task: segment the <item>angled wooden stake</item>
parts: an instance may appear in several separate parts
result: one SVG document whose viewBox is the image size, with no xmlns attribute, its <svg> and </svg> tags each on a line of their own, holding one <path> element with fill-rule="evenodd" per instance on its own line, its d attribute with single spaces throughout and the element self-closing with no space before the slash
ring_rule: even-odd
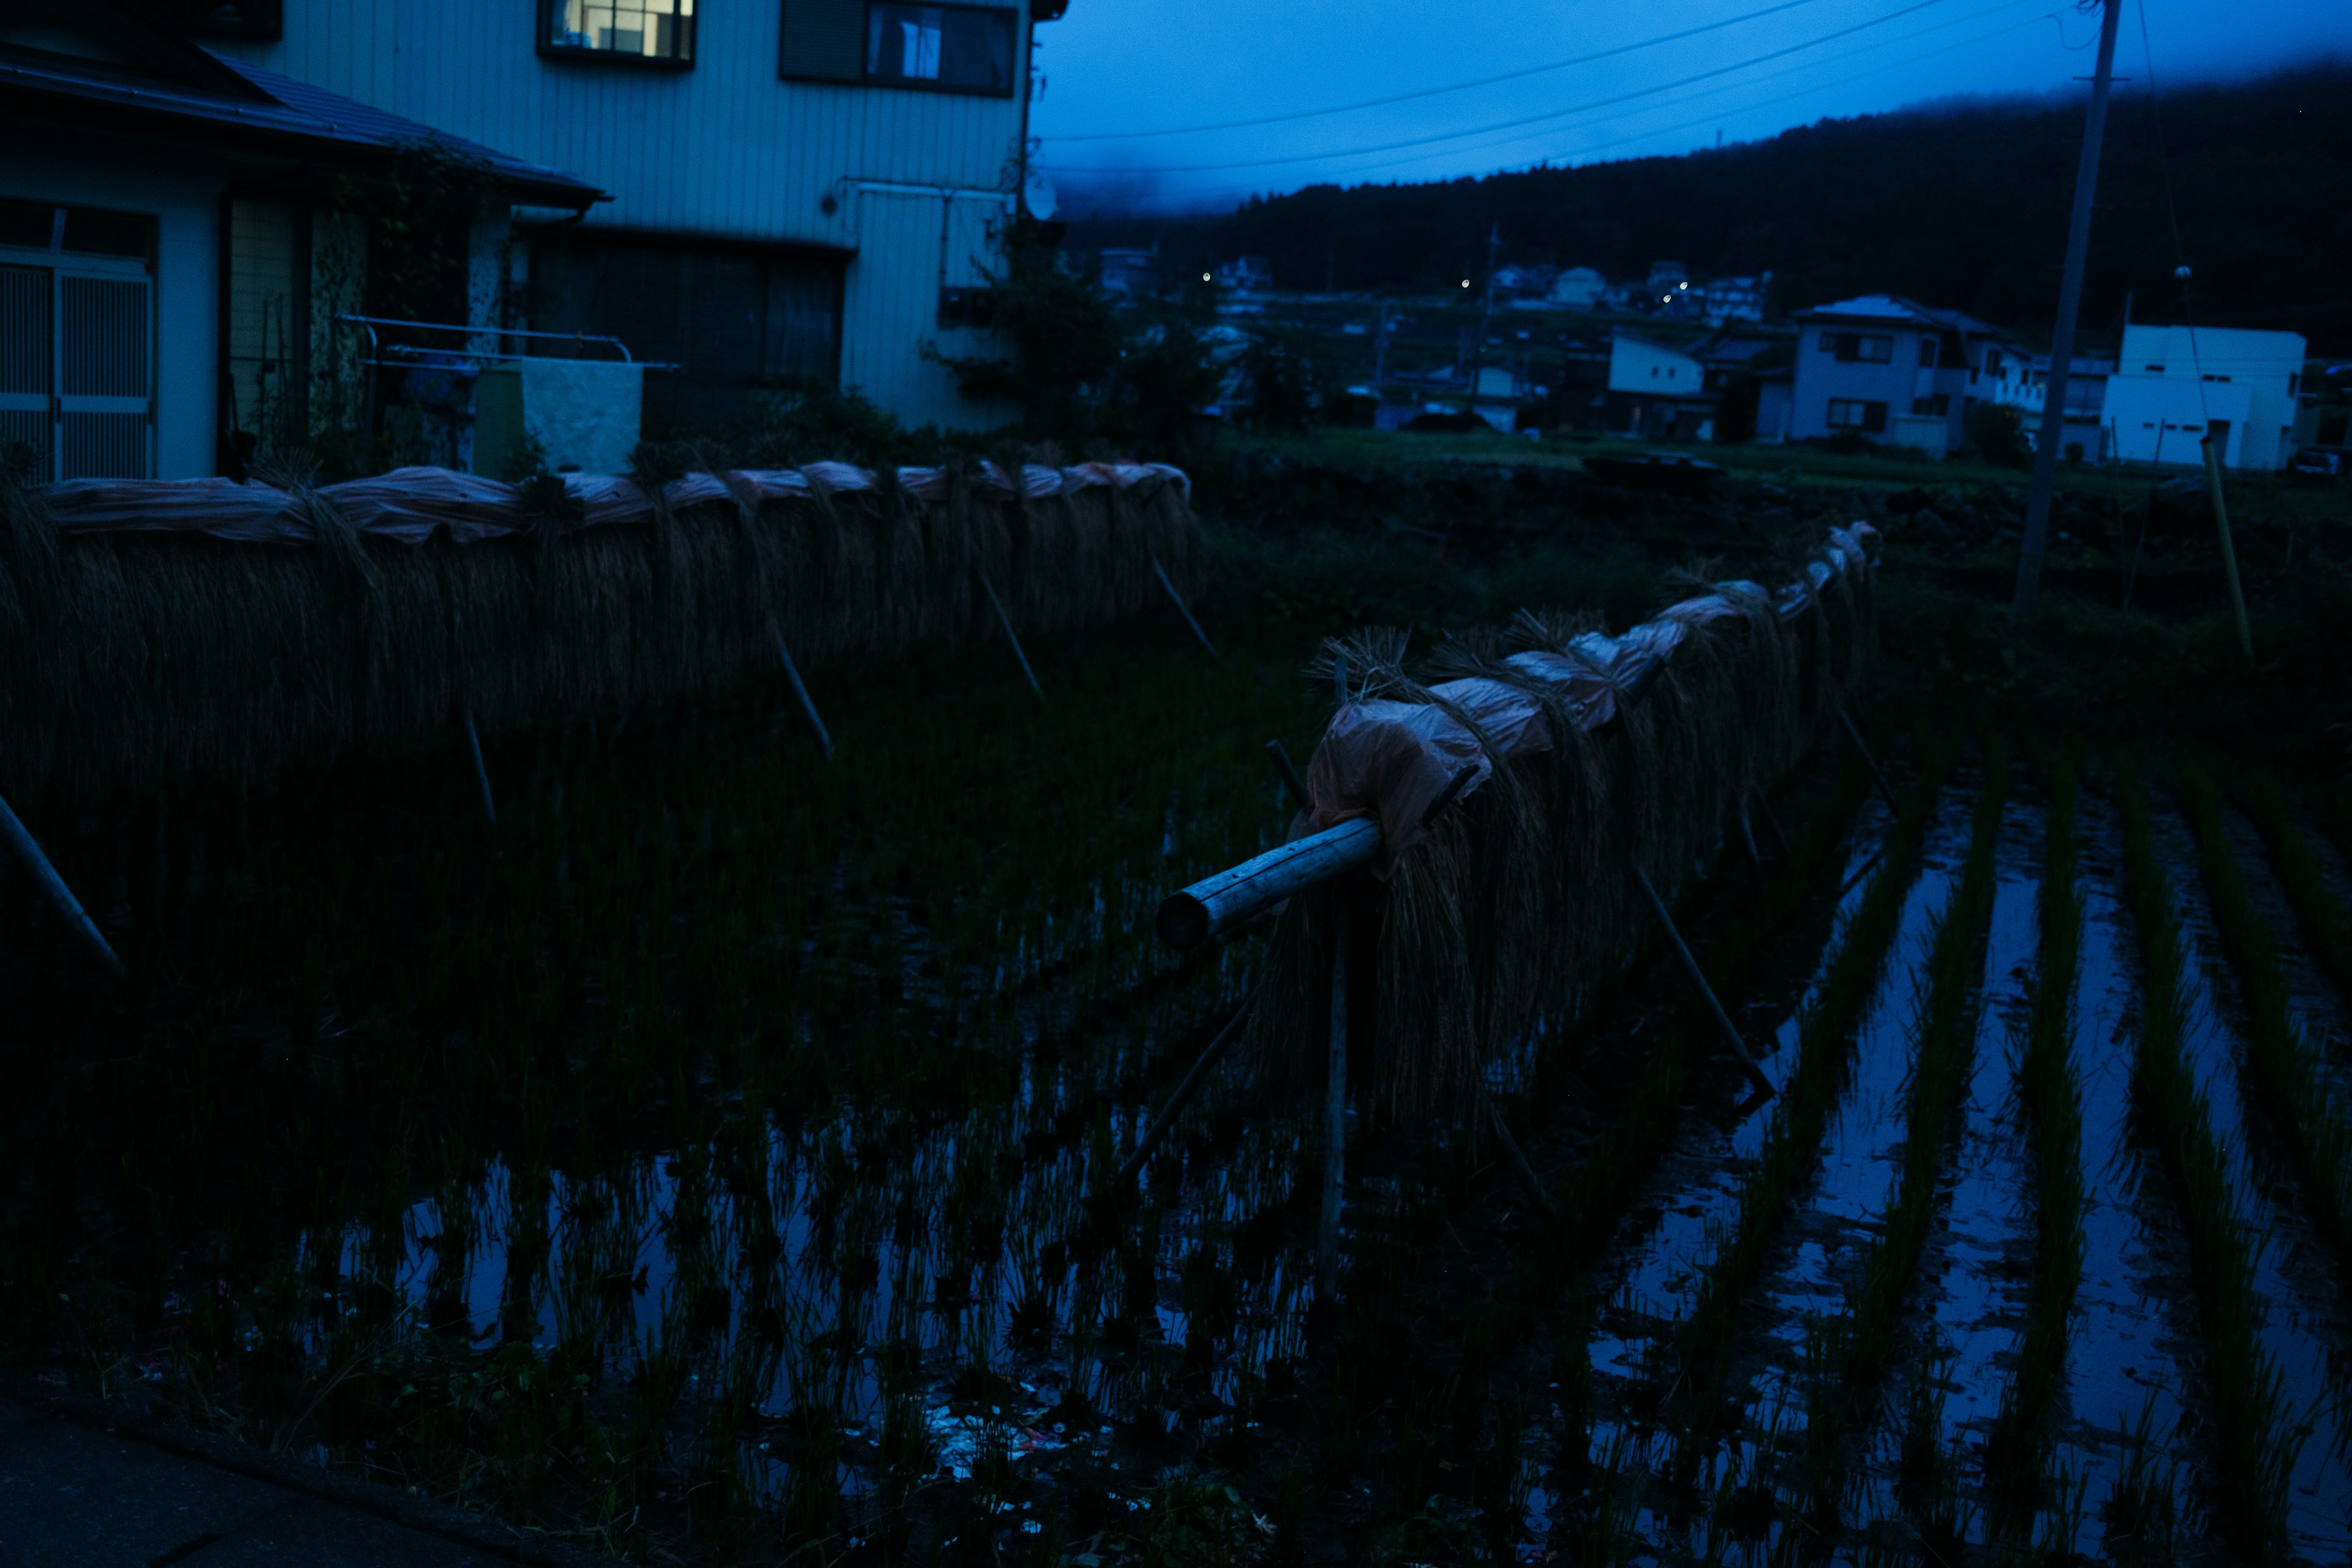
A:
<svg viewBox="0 0 2352 1568">
<path fill-rule="evenodd" d="M 127 970 L 5 798 L 0 798 L 0 837 L 5 839 L 51 903 L 118 980 L 127 979 Z"/>
<path fill-rule="evenodd" d="M 1764 818 L 1767 826 L 1777 845 L 1780 853 L 1785 859 L 1790 853 L 1790 842 L 1770 804 L 1767 794 L 1759 789 L 1754 797 L 1759 810 Z"/>
<path fill-rule="evenodd" d="M 1325 1120 L 1326 1135 L 1315 1295 L 1318 1304 L 1335 1310 L 1338 1305 L 1339 1257 L 1343 1188 L 1347 1092 L 1347 1007 L 1349 917 L 1345 901 L 1335 900 L 1335 941 L 1330 994 L 1330 1024 Z"/>
<path fill-rule="evenodd" d="M 1559 1206 L 1544 1190 L 1530 1163 L 1508 1128 L 1499 1107 L 1490 1098 L 1486 1103 L 1490 1123 L 1499 1142 L 1530 1198 L 1547 1215 L 1554 1219 L 1561 1217 Z"/>
<path fill-rule="evenodd" d="M 1669 940 L 1672 948 L 1714 1016 L 1730 1050 L 1759 1089 L 1768 1094 L 1777 1092 L 1774 1084 L 1753 1057 L 1714 992 L 1694 955 L 1674 922 L 1668 908 L 1642 868 L 1635 864 L 1634 874 Z"/>
<path fill-rule="evenodd" d="M 1007 612 L 987 575 L 982 572 L 979 575 L 985 593 L 996 613 L 1022 670 L 1035 695 L 1043 701 L 1042 689 L 1023 649 Z"/>
<path fill-rule="evenodd" d="M 814 733 L 825 760 L 830 763 L 834 757 L 834 749 L 828 731 L 815 708 L 786 645 L 780 638 L 779 645 L 780 656 L 790 684 Z"/>
<path fill-rule="evenodd" d="M 1211 1042 L 1168 1098 L 1152 1124 L 1118 1172 L 1114 1184 L 1121 1187 L 1135 1178 L 1208 1074 L 1237 1037 L 1256 996 L 1254 991 Z"/>
<path fill-rule="evenodd" d="M 1890 811 L 1900 815 L 1899 804 L 1888 780 L 1871 752 L 1860 730 L 1844 708 L 1838 709 L 1839 718 L 1870 771 L 1877 787 Z"/>
<path fill-rule="evenodd" d="M 1306 784 L 1289 757 L 1281 741 L 1276 739 L 1267 742 L 1265 750 L 1298 811 L 1309 810 L 1311 800 Z"/>
<path fill-rule="evenodd" d="M 1188 626 L 1213 660 L 1221 657 L 1188 607 L 1154 554 L 1150 558 L 1154 572 Z"/>
<path fill-rule="evenodd" d="M 464 727 L 477 776 L 487 819 L 494 827 L 498 822 L 493 795 L 472 711 L 468 709 L 464 715 Z"/>
<path fill-rule="evenodd" d="M 1738 822 L 1743 840 L 1752 866 L 1760 876 L 1763 870 L 1763 862 L 1744 801 L 1738 811 Z"/>
</svg>

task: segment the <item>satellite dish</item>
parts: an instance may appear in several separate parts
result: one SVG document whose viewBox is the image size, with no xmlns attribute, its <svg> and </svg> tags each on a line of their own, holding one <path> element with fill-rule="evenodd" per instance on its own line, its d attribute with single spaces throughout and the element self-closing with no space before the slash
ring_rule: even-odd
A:
<svg viewBox="0 0 2352 1568">
<path fill-rule="evenodd" d="M 1041 221 L 1051 220 L 1057 207 L 1057 196 L 1052 183 L 1039 171 L 1033 167 L 1026 171 L 1022 195 L 1023 204 L 1032 216 Z"/>
</svg>

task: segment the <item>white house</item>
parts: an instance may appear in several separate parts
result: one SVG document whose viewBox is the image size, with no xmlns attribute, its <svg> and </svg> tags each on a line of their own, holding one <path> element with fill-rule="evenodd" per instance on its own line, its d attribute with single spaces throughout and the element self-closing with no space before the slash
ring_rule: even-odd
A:
<svg viewBox="0 0 2352 1568">
<path fill-rule="evenodd" d="M 307 442 L 319 414 L 314 384 L 328 370 L 353 371 L 360 341 L 333 319 L 356 309 L 366 260 L 352 243 L 365 229 L 353 206 L 429 127 L 210 52 L 108 0 L 20 0 L 0 13 L 0 443 L 31 447 L 45 479 L 193 477 L 235 470 L 255 442 Z M 472 162 L 501 212 L 513 204 L 551 217 L 584 213 L 600 196 L 595 184 L 485 146 L 442 138 L 442 147 Z"/>
<path fill-rule="evenodd" d="M 1555 306 L 1581 310 L 1591 310 L 1598 308 L 1608 287 L 1607 279 L 1596 269 L 1586 267 L 1573 267 L 1562 270 L 1554 279 L 1548 297 L 1549 302 Z"/>
<path fill-rule="evenodd" d="M 1718 325 L 1729 321 L 1761 321 L 1764 317 L 1772 274 L 1769 269 L 1758 275 L 1727 277 L 1706 283 L 1701 298 L 1701 312 L 1708 322 Z"/>
<path fill-rule="evenodd" d="M 1706 439 L 1701 428 L 1712 407 L 1704 364 L 1692 353 L 1624 332 L 1612 334 L 1608 369 L 1605 424 L 1612 431 L 1654 439 Z"/>
<path fill-rule="evenodd" d="M 1878 443 L 1922 448 L 1940 458 L 1965 441 L 1967 407 L 1989 395 L 1988 384 L 2021 356 L 2010 334 L 1958 311 L 1927 307 L 1899 297 L 1872 294 L 1797 312 L 1791 317 L 1801 328 L 1787 417 L 1786 438 L 1802 440 L 1846 434 Z"/>
<path fill-rule="evenodd" d="M 2106 428 L 2111 455 L 2127 462 L 2201 463 L 2200 445 L 2209 435 L 2215 439 L 2225 466 L 2264 470 L 2279 468 L 2292 453 L 2306 342 L 2299 333 L 2230 329 L 2126 325 L 2116 374 L 2108 379 L 2099 418 Z"/>
</svg>

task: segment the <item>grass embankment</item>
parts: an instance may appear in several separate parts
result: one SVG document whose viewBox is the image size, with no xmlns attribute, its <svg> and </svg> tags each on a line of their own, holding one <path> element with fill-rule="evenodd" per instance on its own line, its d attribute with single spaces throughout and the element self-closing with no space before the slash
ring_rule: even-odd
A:
<svg viewBox="0 0 2352 1568">
<path fill-rule="evenodd" d="M 2197 1086 L 2182 1046 L 2186 1023 L 2185 954 L 2170 883 L 2158 855 L 2149 802 L 2138 778 L 2120 778 L 2116 795 L 2123 829 L 2123 890 L 2142 956 L 2142 984 L 2132 1086 L 2135 1112 L 2157 1161 L 2186 1240 L 2202 1344 L 2203 1392 L 2210 1415 L 2211 1495 L 2217 1523 L 2242 1562 L 2274 1562 L 2286 1556 L 2284 1524 L 2294 1439 L 2287 1428 L 2281 1373 L 2261 1342 L 2263 1310 L 2254 1284 L 2255 1236 L 2239 1210 L 2228 1155 L 2213 1131 L 2210 1104 Z"/>
<path fill-rule="evenodd" d="M 1899 1347 L 1902 1321 L 1934 1222 L 1947 1160 L 1969 1082 L 1996 883 L 1994 862 L 2007 796 L 2009 761 L 1997 739 L 1987 745 L 1982 779 L 1972 811 L 1969 844 L 1958 882 L 1938 920 L 1923 975 L 1925 990 L 1915 1028 L 1909 1099 L 1897 1182 L 1879 1236 L 1863 1260 L 1861 1280 L 1843 1318 L 1828 1325 L 1822 1357 L 1829 1374 L 1808 1388 L 1805 1471 L 1810 1517 L 1818 1522 L 1837 1519 L 1852 1482 L 1845 1458 L 1848 1436 L 1869 1428 L 1877 1414 L 1879 1386 Z"/>
<path fill-rule="evenodd" d="M 1667 1423 L 1676 1438 L 1675 1471 L 1680 1477 L 1695 1476 L 1716 1438 L 1745 1303 L 1759 1282 L 1798 1197 L 1818 1166 L 1825 1132 L 1851 1076 L 1854 1039 L 1897 931 L 1948 760 L 1948 750 L 1931 747 L 1888 835 L 1877 869 L 1853 917 L 1839 934 L 1837 956 L 1801 1019 L 1799 1052 L 1756 1160 L 1742 1180 L 1731 1231 L 1707 1266 L 1690 1313 L 1674 1334 L 1670 1352 L 1677 1374 Z"/>
<path fill-rule="evenodd" d="M 2277 935 L 2256 908 L 2227 832 L 2221 792 L 2203 770 L 2185 765 L 2180 772 L 2180 800 L 2197 847 L 2200 871 L 2221 943 L 2245 1008 L 2246 1047 L 2242 1068 L 2246 1099 L 2275 1131 L 2277 1148 L 2310 1223 L 2342 1270 L 2352 1271 L 2352 1135 L 2321 1061 L 2291 1016 L 2291 992 Z M 2309 883 L 2317 882 L 2317 868 L 2306 858 L 2298 863 Z M 2290 849 L 2298 845 L 2300 837 L 2284 841 Z"/>
<path fill-rule="evenodd" d="M 2034 1258 L 2017 1354 L 1984 1450 L 1984 1485 L 1996 1530 L 2014 1544 L 2024 1544 L 2038 1509 L 2051 1500 L 2050 1431 L 2063 1394 L 2073 1307 L 2084 1268 L 2085 1189 L 2081 1152 L 2083 1123 L 2080 1076 L 2072 1050 L 2084 906 L 2076 885 L 2075 776 L 2071 760 L 2059 755 L 2044 767 L 2046 798 L 2044 847 L 2039 894 L 2037 949 L 2016 1073 L 2018 1100 L 2024 1115 L 2033 1185 Z"/>
</svg>

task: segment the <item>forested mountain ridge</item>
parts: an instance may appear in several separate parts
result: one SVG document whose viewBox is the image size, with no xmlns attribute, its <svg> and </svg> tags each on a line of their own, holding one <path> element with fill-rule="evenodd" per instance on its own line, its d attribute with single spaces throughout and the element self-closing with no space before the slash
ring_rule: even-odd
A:
<svg viewBox="0 0 2352 1568">
<path fill-rule="evenodd" d="M 1681 260 L 1695 279 L 1773 270 L 1772 306 L 1781 311 L 1864 292 L 1893 291 L 2044 336 L 2054 301 L 2084 112 L 2078 98 L 1967 100 L 1801 127 L 1764 141 L 1696 153 L 1416 184 L 1322 186 L 1248 201 L 1228 215 L 1084 218 L 1071 225 L 1072 247 L 1160 243 L 1170 276 L 1241 254 L 1267 257 L 1281 289 L 1438 289 L 1480 272 L 1489 225 L 1499 226 L 1502 260 L 1595 266 L 1613 279 L 1640 278 L 1655 258 Z M 2333 63 L 2237 83 L 2170 88 L 2155 102 L 2140 84 L 2119 83 L 2112 102 L 2083 305 L 2085 331 L 2114 323 L 2132 292 L 2136 321 L 2179 321 L 2185 304 L 2174 269 L 2183 255 L 2193 270 L 2188 306 L 2200 322 L 2302 331 L 2316 353 L 2352 353 L 2352 66 Z"/>
</svg>

